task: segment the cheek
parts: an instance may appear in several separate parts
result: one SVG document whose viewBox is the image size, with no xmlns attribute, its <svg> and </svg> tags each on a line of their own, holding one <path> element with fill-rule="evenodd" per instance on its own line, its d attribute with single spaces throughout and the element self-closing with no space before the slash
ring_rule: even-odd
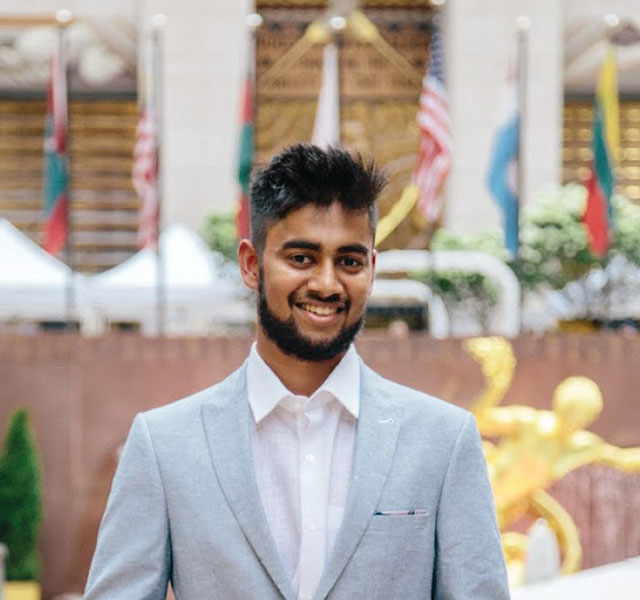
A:
<svg viewBox="0 0 640 600">
<path fill-rule="evenodd" d="M 366 277 L 353 283 L 349 287 L 349 293 L 353 307 L 362 307 L 367 303 L 371 288 L 370 282 L 368 277 Z"/>
<path fill-rule="evenodd" d="M 289 301 L 291 297 L 299 287 L 294 277 L 285 269 L 271 269 L 268 277 L 263 280 L 264 291 L 269 307 L 272 309 L 289 306 Z"/>
</svg>

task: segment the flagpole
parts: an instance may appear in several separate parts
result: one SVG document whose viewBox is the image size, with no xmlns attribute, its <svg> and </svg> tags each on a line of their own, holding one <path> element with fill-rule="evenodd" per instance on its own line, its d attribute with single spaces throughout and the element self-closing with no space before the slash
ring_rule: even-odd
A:
<svg viewBox="0 0 640 600">
<path fill-rule="evenodd" d="M 72 22 L 72 13 L 66 9 L 61 9 L 56 13 L 58 51 L 60 59 L 60 66 L 62 83 L 61 91 L 64 95 L 65 116 L 63 137 L 65 146 L 66 164 L 66 205 L 64 213 L 66 233 L 64 249 L 65 262 L 69 268 L 66 278 L 65 291 L 65 330 L 73 331 L 73 321 L 76 303 L 74 285 L 75 259 L 72 243 L 72 228 L 73 222 L 71 212 L 71 180 L 69 134 L 69 105 L 68 66 L 65 53 L 65 39 L 66 27 Z"/>
<path fill-rule="evenodd" d="M 151 30 L 153 65 L 152 88 L 155 123 L 154 132 L 156 139 L 155 149 L 156 153 L 157 176 L 156 185 L 157 210 L 156 223 L 156 302 L 157 336 L 164 336 L 166 329 L 166 292 L 164 254 L 160 243 L 162 210 L 163 176 L 162 150 L 163 144 L 162 128 L 163 120 L 163 66 L 164 62 L 163 47 L 163 33 L 166 17 L 162 14 L 155 14 L 151 20 Z"/>
<path fill-rule="evenodd" d="M 520 243 L 519 213 L 525 202 L 525 196 L 526 172 L 524 154 L 526 135 L 527 109 L 527 81 L 528 77 L 527 68 L 528 42 L 528 32 L 531 22 L 529 16 L 520 16 L 517 20 L 517 56 L 518 96 L 519 120 L 518 143 L 517 180 L 518 201 L 516 207 L 518 214 L 518 242 L 517 251 L 514 257 L 514 261 L 518 264 L 520 253 Z"/>
<path fill-rule="evenodd" d="M 347 19 L 339 13 L 329 19 L 329 24 L 333 32 L 333 40 L 328 41 L 336 46 L 336 63 L 337 71 L 336 75 L 338 92 L 336 100 L 337 104 L 337 146 L 341 145 L 342 141 L 341 130 L 343 101 L 341 97 L 340 72 L 340 65 L 344 43 L 343 31 L 347 25 Z"/>
<path fill-rule="evenodd" d="M 517 251 L 514 256 L 514 260 L 517 265 L 520 260 L 520 213 L 525 203 L 526 197 L 525 190 L 526 178 L 525 151 L 527 112 L 527 89 L 528 73 L 527 69 L 528 57 L 528 33 L 532 20 L 527 16 L 521 16 L 517 18 L 517 22 L 518 96 L 519 118 L 518 145 L 517 180 L 518 200 L 516 204 L 518 229 L 518 238 Z M 524 296 L 520 292 L 519 307 L 519 331 L 521 332 L 523 328 Z"/>
</svg>

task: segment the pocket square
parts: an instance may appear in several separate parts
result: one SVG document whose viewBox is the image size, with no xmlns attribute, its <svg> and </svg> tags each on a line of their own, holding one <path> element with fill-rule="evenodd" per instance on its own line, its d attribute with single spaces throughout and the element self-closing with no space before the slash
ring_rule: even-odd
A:
<svg viewBox="0 0 640 600">
<path fill-rule="evenodd" d="M 425 509 L 400 509 L 396 510 L 383 510 L 374 512 L 374 516 L 412 516 L 427 515 L 430 513 Z"/>
</svg>

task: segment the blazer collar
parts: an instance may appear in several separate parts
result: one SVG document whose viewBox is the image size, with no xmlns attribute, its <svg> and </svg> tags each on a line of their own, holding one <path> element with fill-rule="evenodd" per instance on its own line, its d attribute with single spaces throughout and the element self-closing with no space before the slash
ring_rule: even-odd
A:
<svg viewBox="0 0 640 600">
<path fill-rule="evenodd" d="M 346 566 L 366 529 L 378 503 L 393 462 L 396 444 L 402 418 L 403 408 L 384 397 L 380 386 L 381 378 L 361 362 L 361 386 L 360 409 L 353 470 L 344 518 L 314 597 L 317 600 L 325 598 Z"/>
<path fill-rule="evenodd" d="M 246 362 L 242 367 L 218 386 L 213 398 L 202 406 L 201 412 L 211 457 L 218 480 L 229 506 L 248 540 L 261 562 L 284 597 L 288 600 L 295 600 L 296 596 L 286 575 L 278 554 L 264 511 L 256 481 L 252 456 L 250 434 L 250 415 L 246 385 Z"/>
<path fill-rule="evenodd" d="M 202 418 L 214 467 L 221 487 L 229 505 L 243 531 L 263 565 L 286 600 L 295 600 L 296 596 L 282 566 L 263 508 L 253 467 L 250 433 L 250 410 L 247 396 L 246 364 L 218 386 L 212 398 L 202 406 Z M 380 384 L 381 378 L 360 361 L 360 411 L 352 476 L 344 518 L 314 597 L 319 600 L 325 598 L 346 566 L 366 529 L 377 505 L 392 465 L 403 409 L 384 396 Z"/>
</svg>

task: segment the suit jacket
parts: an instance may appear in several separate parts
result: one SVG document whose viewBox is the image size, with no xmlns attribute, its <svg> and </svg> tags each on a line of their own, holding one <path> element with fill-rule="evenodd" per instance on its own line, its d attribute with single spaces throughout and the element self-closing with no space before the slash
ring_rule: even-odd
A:
<svg viewBox="0 0 640 600">
<path fill-rule="evenodd" d="M 84 600 L 163 600 L 170 580 L 177 600 L 295 600 L 296 596 L 282 566 L 263 509 L 253 469 L 245 365 L 221 383 L 181 401 L 136 416 L 120 459 L 99 533 Z M 313 599 L 348 600 L 509 600 L 500 539 L 479 435 L 472 415 L 457 407 L 388 381 L 361 363 L 361 400 L 352 478 L 343 522 Z"/>
</svg>

